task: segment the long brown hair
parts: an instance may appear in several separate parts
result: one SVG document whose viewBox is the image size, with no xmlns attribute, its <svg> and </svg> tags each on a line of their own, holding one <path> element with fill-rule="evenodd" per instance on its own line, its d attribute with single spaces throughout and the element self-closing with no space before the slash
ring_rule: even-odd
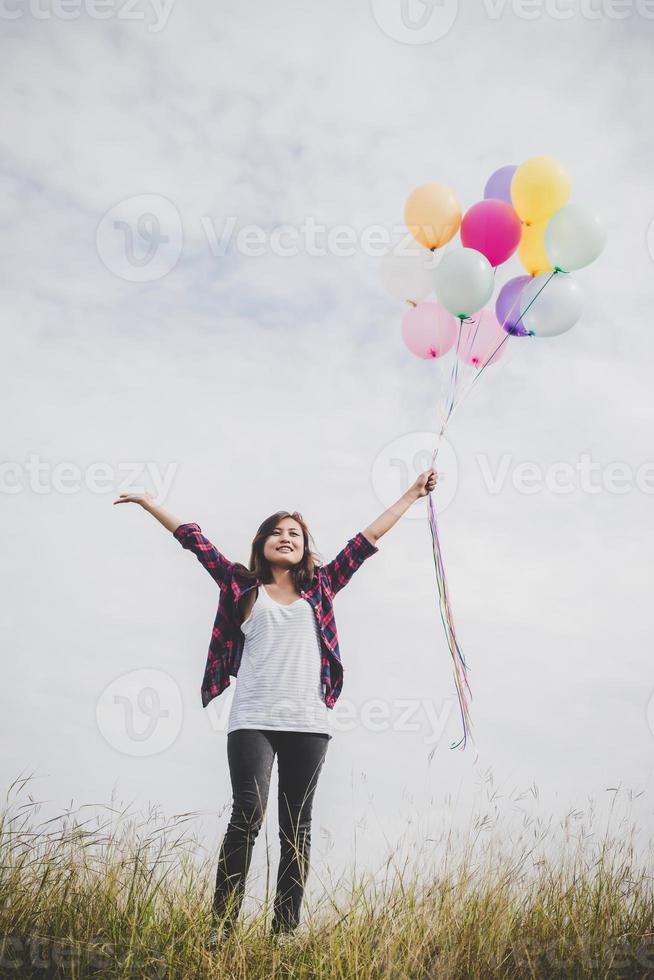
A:
<svg viewBox="0 0 654 980">
<path fill-rule="evenodd" d="M 292 512 L 282 510 L 271 515 L 264 520 L 259 527 L 252 542 L 250 559 L 248 569 L 242 563 L 236 563 L 236 567 L 244 576 L 253 580 L 259 576 L 264 583 L 270 583 L 272 579 L 271 567 L 269 561 L 263 555 L 265 539 L 270 536 L 282 519 L 291 517 L 300 525 L 303 535 L 303 553 L 302 560 L 290 569 L 292 580 L 296 591 L 300 592 L 309 588 L 313 580 L 316 568 L 322 564 L 319 554 L 313 550 L 314 542 L 311 534 L 300 512 L 296 511 Z"/>
</svg>

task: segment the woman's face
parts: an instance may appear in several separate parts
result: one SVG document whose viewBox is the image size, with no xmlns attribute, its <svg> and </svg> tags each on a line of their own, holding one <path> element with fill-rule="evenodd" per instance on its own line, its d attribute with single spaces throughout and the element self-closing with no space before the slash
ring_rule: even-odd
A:
<svg viewBox="0 0 654 980">
<path fill-rule="evenodd" d="M 283 518 L 265 540 L 263 555 L 272 564 L 276 564 L 287 568 L 300 563 L 303 557 L 304 543 L 302 528 L 294 518 Z"/>
</svg>

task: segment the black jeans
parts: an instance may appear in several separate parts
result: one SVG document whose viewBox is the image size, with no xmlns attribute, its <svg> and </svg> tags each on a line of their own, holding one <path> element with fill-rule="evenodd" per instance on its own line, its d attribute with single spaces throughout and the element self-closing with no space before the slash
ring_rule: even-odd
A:
<svg viewBox="0 0 654 980">
<path fill-rule="evenodd" d="M 278 809 L 280 856 L 272 926 L 273 930 L 292 930 L 298 925 L 310 855 L 312 804 L 319 774 L 328 748 L 329 736 L 321 733 L 256 729 L 237 729 L 227 735 L 227 750 L 233 796 L 231 817 L 220 849 L 213 906 L 214 912 L 226 922 L 228 929 L 232 928 L 240 910 L 254 843 L 260 829 L 266 810 L 273 759 L 278 756 Z"/>
</svg>

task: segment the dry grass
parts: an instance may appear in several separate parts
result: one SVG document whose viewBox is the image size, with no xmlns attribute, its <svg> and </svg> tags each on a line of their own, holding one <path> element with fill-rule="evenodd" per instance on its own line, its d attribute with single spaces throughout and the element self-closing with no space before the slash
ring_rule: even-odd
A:
<svg viewBox="0 0 654 980">
<path fill-rule="evenodd" d="M 237 930 L 217 953 L 206 950 L 215 859 L 198 862 L 202 847 L 193 834 L 194 814 L 178 815 L 167 821 L 153 811 L 139 821 L 106 806 L 106 818 L 84 817 L 84 807 L 37 824 L 38 802 L 26 793 L 27 779 L 12 785 L 0 818 L 0 842 L 2 851 L 0 976 L 19 977 L 185 978 L 214 977 L 436 978 L 560 977 L 654 978 L 654 901 L 647 860 L 637 866 L 632 831 L 598 835 L 585 826 L 576 836 L 565 826 L 561 847 L 551 848 L 552 826 L 529 818 L 511 845 L 485 832 L 485 818 L 475 819 L 462 842 L 449 832 L 398 863 L 399 845 L 389 854 L 381 876 L 353 874 L 348 886 L 328 887 L 317 906 L 303 908 L 303 921 L 291 946 L 277 947 L 268 934 L 269 902 L 248 916 L 244 909 Z"/>
</svg>

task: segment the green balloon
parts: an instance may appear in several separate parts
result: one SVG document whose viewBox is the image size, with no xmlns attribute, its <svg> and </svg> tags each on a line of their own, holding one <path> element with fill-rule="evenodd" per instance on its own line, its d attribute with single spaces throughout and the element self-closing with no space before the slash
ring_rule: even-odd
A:
<svg viewBox="0 0 654 980">
<path fill-rule="evenodd" d="M 568 204 L 554 213 L 546 227 L 544 240 L 547 256 L 554 267 L 566 272 L 578 270 L 588 265 L 596 259 L 605 247 L 607 234 L 603 218 L 595 210 L 579 204 Z"/>
</svg>

